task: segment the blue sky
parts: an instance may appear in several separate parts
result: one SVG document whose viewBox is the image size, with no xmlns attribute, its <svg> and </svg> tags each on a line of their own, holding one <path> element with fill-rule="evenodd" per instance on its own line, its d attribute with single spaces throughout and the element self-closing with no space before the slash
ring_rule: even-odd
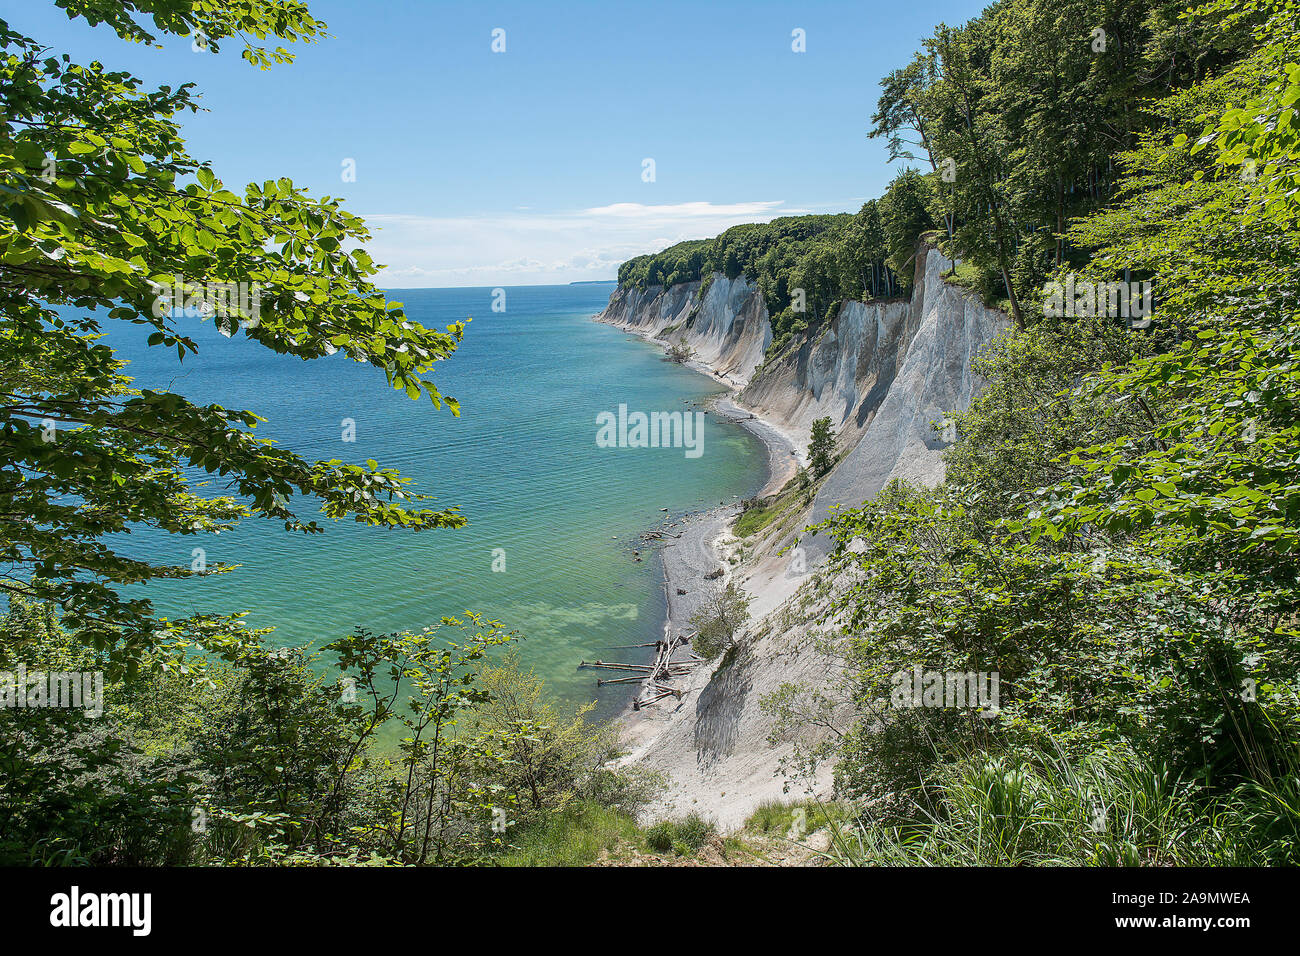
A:
<svg viewBox="0 0 1300 956">
<path fill-rule="evenodd" d="M 317 194 L 340 196 L 377 229 L 369 250 L 389 267 L 380 282 L 391 287 L 519 285 L 613 278 L 618 261 L 684 239 L 713 235 L 732 224 L 794 213 L 854 211 L 893 177 L 881 142 L 866 137 L 881 75 L 905 63 L 937 22 L 962 23 L 984 8 L 979 0 L 831 3 L 615 2 L 447 3 L 428 0 L 308 0 L 311 11 L 329 24 L 330 39 L 297 48 L 297 62 L 262 72 L 240 60 L 234 43 L 218 55 L 192 52 L 189 41 L 167 40 L 164 51 L 123 43 L 105 29 L 72 22 L 48 0 L 25 0 L 3 14 L 12 27 L 80 60 L 98 59 L 155 85 L 195 81 L 209 111 L 184 120 L 192 155 L 209 160 L 228 186 L 286 176 Z M 491 52 L 493 29 L 505 29 L 505 53 Z M 806 53 L 793 53 L 791 33 L 805 30 Z M 343 162 L 355 160 L 356 182 L 342 182 Z M 642 181 L 643 159 L 655 161 L 655 182 Z"/>
</svg>

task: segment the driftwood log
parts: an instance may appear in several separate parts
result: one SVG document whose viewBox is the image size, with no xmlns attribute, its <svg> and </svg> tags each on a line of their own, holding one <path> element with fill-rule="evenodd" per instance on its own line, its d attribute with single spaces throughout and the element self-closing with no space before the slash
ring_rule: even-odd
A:
<svg viewBox="0 0 1300 956">
<path fill-rule="evenodd" d="M 624 647 L 656 647 L 655 660 L 649 664 L 637 664 L 620 662 L 582 661 L 579 666 L 601 669 L 611 669 L 631 672 L 634 676 L 598 679 L 597 686 L 619 683 L 640 682 L 644 686 L 633 701 L 633 709 L 639 711 L 641 707 L 671 697 L 680 700 L 683 694 L 682 689 L 669 683 L 675 678 L 686 676 L 702 659 L 692 653 L 685 659 L 673 659 L 678 652 L 689 649 L 691 635 L 679 635 L 671 639 L 658 641 L 652 644 L 628 645 Z"/>
</svg>

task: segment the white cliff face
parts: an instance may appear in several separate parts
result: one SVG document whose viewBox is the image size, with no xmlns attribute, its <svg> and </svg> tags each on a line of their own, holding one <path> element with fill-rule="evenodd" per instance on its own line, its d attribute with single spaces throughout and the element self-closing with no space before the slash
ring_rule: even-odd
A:
<svg viewBox="0 0 1300 956">
<path fill-rule="evenodd" d="M 731 280 L 716 272 L 702 299 L 698 295 L 702 282 L 692 282 L 669 287 L 653 286 L 646 289 L 618 288 L 598 320 L 671 344 L 682 337 L 694 351 L 694 359 L 737 387 L 747 384 L 771 340 L 771 328 L 763 298 L 744 276 Z"/>
<path fill-rule="evenodd" d="M 795 439 L 804 455 L 813 419 L 830 417 L 846 455 L 830 473 L 810 508 L 788 523 L 778 523 L 752 540 L 752 555 L 729 572 L 751 594 L 753 620 L 743 641 L 747 651 L 732 664 L 695 672 L 683 700 L 661 712 L 652 738 L 639 742 L 629 757 L 665 773 L 671 786 L 651 817 L 673 816 L 704 805 L 724 829 L 736 827 L 764 800 L 791 800 L 781 759 L 790 745 L 770 742 L 771 718 L 761 710 L 762 695 L 791 680 L 815 687 L 831 679 L 840 663 L 824 657 L 812 635 L 825 624 L 822 598 L 809 605 L 797 596 L 799 587 L 818 583 L 808 572 L 830 547 L 827 535 L 800 535 L 800 529 L 825 518 L 833 504 L 857 507 L 895 477 L 931 485 L 943 479 L 942 439 L 930 426 L 951 411 L 966 408 L 982 384 L 970 371 L 971 358 L 1009 324 L 1007 317 L 943 280 L 948 261 L 927 247 L 919 253 L 918 278 L 911 301 L 848 302 L 816 339 L 800 343 L 755 372 L 772 334 L 762 298 L 749 282 L 716 276 L 701 303 L 696 298 L 698 284 L 645 291 L 618 289 L 600 319 L 647 336 L 674 342 L 682 332 L 701 360 L 742 388 L 735 400 Z M 811 725 L 797 732 L 811 743 L 826 733 Z M 829 778 L 809 782 L 816 793 L 829 793 Z M 800 537 L 804 559 L 797 562 L 788 546 Z M 697 303 L 700 307 L 689 327 L 685 324 Z M 708 582 L 681 582 L 692 589 Z"/>
<path fill-rule="evenodd" d="M 983 384 L 970 368 L 973 357 L 1011 324 L 1003 312 L 988 309 L 962 289 L 946 282 L 941 275 L 950 262 L 928 249 L 919 267 L 922 277 L 915 290 L 907 323 L 911 331 L 901 337 L 892 361 L 896 369 L 886 392 L 874 403 L 864 397 L 858 415 L 869 414 L 858 442 L 827 478 L 815 500 L 810 520 L 815 523 L 824 519 L 834 505 L 856 506 L 879 492 L 889 481 L 899 477 L 915 484 L 932 486 L 944 480 L 942 453 L 947 444 L 931 423 L 942 421 L 949 412 L 966 409 Z M 809 540 L 810 557 L 818 559 L 830 543 L 824 535 Z"/>
<path fill-rule="evenodd" d="M 942 436 L 931 427 L 952 411 L 965 409 L 982 384 L 970 369 L 971 359 L 1010 323 L 1003 313 L 985 307 L 968 292 L 943 280 L 950 262 L 928 246 L 919 252 L 918 279 L 910 301 L 846 302 L 832 321 L 815 337 L 788 349 L 756 372 L 772 334 L 762 295 L 744 276 L 732 281 L 716 273 L 702 300 L 698 297 L 699 283 L 616 291 L 599 320 L 670 343 L 683 336 L 696 353 L 695 358 L 731 383 L 742 387 L 736 402 L 789 434 L 803 455 L 814 419 L 830 417 L 841 449 L 850 449 L 820 489 L 810 516 L 813 523 L 825 519 L 832 505 L 858 506 L 896 477 L 931 486 L 944 479 Z M 823 535 L 810 540 L 810 557 L 820 558 L 829 542 Z"/>
<path fill-rule="evenodd" d="M 815 340 L 808 340 L 790 348 L 764 366 L 738 398 L 739 403 L 798 437 L 798 446 L 805 454 L 813 420 L 829 417 L 843 444 L 852 445 L 859 439 L 894 381 L 899 353 L 906 348 L 910 310 L 908 302 L 900 301 L 864 303 L 854 300 L 844 304 L 837 315 Z"/>
</svg>

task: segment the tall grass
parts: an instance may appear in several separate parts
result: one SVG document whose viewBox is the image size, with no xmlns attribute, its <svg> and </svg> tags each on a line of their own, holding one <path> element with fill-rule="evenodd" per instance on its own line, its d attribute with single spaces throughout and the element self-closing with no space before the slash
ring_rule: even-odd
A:
<svg viewBox="0 0 1300 956">
<path fill-rule="evenodd" d="M 977 866 L 1030 865 L 1159 866 L 1241 862 L 1239 852 L 1197 800 L 1195 791 L 1162 769 L 1131 754 L 1107 751 L 1074 763 L 1058 751 L 1026 757 L 969 755 L 950 767 L 926 799 L 913 800 L 910 812 L 886 821 L 864 816 L 842 830 L 829 855 L 840 864 Z"/>
<path fill-rule="evenodd" d="M 1243 782 L 1221 805 L 1221 811 L 1216 817 L 1216 825 L 1224 835 L 1224 841 L 1237 865 L 1300 865 L 1300 747 L 1292 747 L 1283 757 L 1281 767 L 1260 779 Z"/>
<path fill-rule="evenodd" d="M 651 825 L 645 832 L 645 841 L 650 850 L 661 853 L 672 852 L 679 856 L 685 856 L 695 854 L 715 832 L 714 824 L 699 814 L 694 812 L 679 820 L 664 820 Z"/>
<path fill-rule="evenodd" d="M 840 804 L 811 800 L 792 802 L 769 800 L 760 804 L 748 818 L 745 825 L 746 830 L 771 836 L 795 839 L 814 833 L 831 824 L 844 821 L 846 815 Z"/>
<path fill-rule="evenodd" d="M 528 866 L 557 867 L 584 866 L 596 861 L 603 850 L 614 850 L 622 843 L 639 844 L 641 834 L 632 815 L 592 802 L 577 802 L 557 814 L 539 821 L 515 836 L 509 849 L 489 861 L 504 866 Z"/>
</svg>

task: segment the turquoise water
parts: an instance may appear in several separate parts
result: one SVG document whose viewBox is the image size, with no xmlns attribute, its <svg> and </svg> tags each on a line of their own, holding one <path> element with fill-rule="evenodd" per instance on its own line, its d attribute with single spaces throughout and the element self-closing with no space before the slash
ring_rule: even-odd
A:
<svg viewBox="0 0 1300 956">
<path fill-rule="evenodd" d="M 269 420 L 256 430 L 310 459 L 376 460 L 414 479 L 414 489 L 437 496 L 432 507 L 458 505 L 470 522 L 463 529 L 407 533 L 327 521 L 324 535 L 294 535 L 270 521 L 248 521 L 221 536 L 175 538 L 144 529 L 118 542 L 122 550 L 160 562 L 189 565 L 192 547 L 203 546 L 208 560 L 239 563 L 237 572 L 201 579 L 155 582 L 139 590 L 165 615 L 248 610 L 250 626 L 275 626 L 274 644 L 320 645 L 360 624 L 381 631 L 418 628 L 475 610 L 525 634 L 519 653 L 568 702 L 596 700 L 603 715 L 624 705 L 629 685 L 595 688 L 595 671 L 575 669 L 582 658 L 626 659 L 637 652 L 610 652 L 610 646 L 656 640 L 662 634 L 663 598 L 658 561 L 649 549 L 638 564 L 631 555 L 640 534 L 665 518 L 752 494 L 762 482 L 764 453 L 756 439 L 739 427 L 704 416 L 703 455 L 689 459 L 682 448 L 597 448 L 597 415 L 625 403 L 631 411 L 675 411 L 720 390 L 710 379 L 662 360 L 662 350 L 590 319 L 606 304 L 611 284 L 507 288 L 505 313 L 491 312 L 491 289 L 399 290 L 390 293 L 416 321 L 439 328 L 472 315 L 462 347 L 432 373 L 441 391 L 461 401 L 460 418 L 389 389 L 380 371 L 336 356 L 311 362 L 276 355 L 238 336 L 229 340 L 198 319 L 181 319 L 201 347 L 198 355 L 178 364 L 174 351 L 143 347 L 144 332 L 114 329 L 106 341 L 128 359 L 137 387 L 170 388 L 196 401 L 252 410 Z M 341 441 L 345 417 L 356 420 L 355 443 Z M 505 571 L 493 572 L 494 549 L 504 549 Z"/>
</svg>

